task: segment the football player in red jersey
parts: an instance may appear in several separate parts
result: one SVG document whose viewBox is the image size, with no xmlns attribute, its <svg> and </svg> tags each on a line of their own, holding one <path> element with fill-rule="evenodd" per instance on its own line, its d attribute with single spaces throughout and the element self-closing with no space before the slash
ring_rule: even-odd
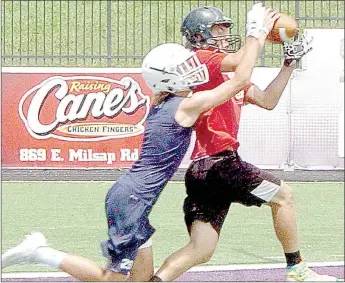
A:
<svg viewBox="0 0 345 283">
<path fill-rule="evenodd" d="M 284 65 L 278 75 L 268 86 L 265 90 L 261 90 L 253 84 L 249 84 L 243 91 L 223 104 L 205 112 L 198 120 L 194 127 L 196 134 L 196 141 L 192 156 L 192 162 L 186 173 L 185 179 L 187 194 L 184 205 L 185 220 L 190 236 L 190 241 L 186 246 L 167 258 L 151 281 L 172 281 L 193 266 L 208 262 L 211 258 L 216 248 L 221 228 L 232 202 L 240 203 L 246 206 L 260 206 L 264 204 L 271 206 L 275 231 L 284 251 L 287 263 L 286 280 L 291 281 L 338 281 L 335 277 L 320 275 L 309 269 L 301 257 L 293 200 L 293 193 L 291 187 L 274 176 L 242 160 L 237 153 L 239 143 L 237 139 L 242 105 L 249 103 L 268 110 L 274 109 L 278 102 L 287 84 L 297 62 L 311 49 L 308 41 L 300 35 L 293 44 L 284 43 Z M 234 54 L 239 43 L 239 36 L 228 34 L 233 22 L 218 9 L 213 7 L 199 7 L 190 12 L 184 20 L 181 30 L 186 42 L 186 46 L 194 50 L 200 61 L 208 66 L 210 79 L 208 83 L 196 87 L 197 91 L 212 89 L 230 78 L 220 72 L 232 72 L 240 60 L 243 53 L 243 49 Z"/>
</svg>

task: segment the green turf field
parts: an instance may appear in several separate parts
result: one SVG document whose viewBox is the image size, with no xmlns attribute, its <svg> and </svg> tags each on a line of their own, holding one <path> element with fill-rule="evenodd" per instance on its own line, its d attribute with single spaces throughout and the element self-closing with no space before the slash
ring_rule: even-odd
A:
<svg viewBox="0 0 345 283">
<path fill-rule="evenodd" d="M 44 233 L 52 246 L 59 249 L 91 258 L 103 265 L 105 261 L 102 257 L 99 248 L 99 241 L 107 238 L 106 222 L 104 214 L 104 198 L 111 183 L 105 182 L 2 182 L 2 249 L 5 250 L 21 241 L 24 235 L 32 231 L 40 231 Z M 301 239 L 301 245 L 302 255 L 309 261 L 335 261 L 344 260 L 344 183 L 292 183 L 295 193 L 295 200 Z M 223 228 L 220 242 L 216 253 L 209 264 L 225 264 L 283 262 L 282 251 L 274 233 L 269 207 L 255 208 L 248 208 L 235 204 L 232 208 Z M 169 183 L 163 192 L 151 215 L 151 222 L 157 230 L 153 237 L 154 245 L 155 265 L 160 265 L 164 258 L 187 242 L 188 236 L 183 221 L 182 204 L 185 193 L 184 185 L 180 183 Z M 52 271 L 46 267 L 16 266 L 3 271 Z"/>
</svg>

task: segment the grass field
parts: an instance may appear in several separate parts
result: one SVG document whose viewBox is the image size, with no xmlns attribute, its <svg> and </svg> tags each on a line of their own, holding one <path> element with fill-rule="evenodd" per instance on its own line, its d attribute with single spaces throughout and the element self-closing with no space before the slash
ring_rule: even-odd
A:
<svg viewBox="0 0 345 283">
<path fill-rule="evenodd" d="M 246 13 L 255 1 L 194 1 L 190 0 L 178 1 L 78 1 L 56 1 L 47 0 L 43 1 L 2 1 L 2 53 L 4 66 L 48 66 L 127 67 L 140 67 L 141 59 L 152 47 L 164 42 L 181 42 L 180 27 L 183 19 L 193 7 L 206 5 L 218 7 L 227 15 L 231 17 L 234 23 L 234 33 L 244 36 Z M 344 28 L 344 1 L 332 1 L 264 1 L 267 7 L 271 7 L 299 19 L 300 28 Z M 281 55 L 281 45 L 267 44 L 264 56 L 268 57 Z M 260 66 L 266 66 L 279 67 L 282 63 L 280 58 L 271 58 L 260 61 Z"/>
<path fill-rule="evenodd" d="M 100 254 L 99 241 L 107 238 L 106 222 L 104 214 L 104 201 L 105 195 L 111 183 L 102 182 L 2 182 L 2 247 L 3 251 L 15 245 L 23 239 L 24 235 L 32 231 L 41 231 L 46 235 L 51 245 L 55 248 L 89 257 L 103 265 L 105 261 Z M 301 240 L 302 255 L 309 261 L 337 261 L 344 260 L 344 183 L 291 183 L 294 189 L 297 214 Z M 272 263 L 277 262 L 284 262 L 283 253 L 274 233 L 269 207 L 255 208 L 246 208 L 238 204 L 234 204 L 224 225 L 218 249 L 209 264 Z M 183 183 L 169 183 L 154 208 L 150 217 L 152 224 L 157 230 L 153 237 L 154 247 L 155 265 L 160 265 L 166 256 L 187 243 L 188 237 L 183 221 L 182 204 L 185 195 Z M 20 271 L 53 271 L 47 267 L 17 266 L 4 270 L 5 272 Z"/>
</svg>

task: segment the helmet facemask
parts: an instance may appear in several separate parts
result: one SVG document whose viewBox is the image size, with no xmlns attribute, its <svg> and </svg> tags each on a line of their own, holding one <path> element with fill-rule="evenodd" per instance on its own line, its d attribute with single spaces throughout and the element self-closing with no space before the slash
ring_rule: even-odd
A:
<svg viewBox="0 0 345 283">
<path fill-rule="evenodd" d="M 198 58 L 194 53 L 193 55 L 182 63 L 178 65 L 175 66 L 174 72 L 179 75 L 181 83 L 181 85 L 185 85 L 186 88 L 191 88 L 205 83 L 209 81 L 209 77 L 208 70 L 205 64 L 201 64 Z"/>
<path fill-rule="evenodd" d="M 210 29 L 211 37 L 206 39 L 206 44 L 210 47 L 215 48 L 221 50 L 225 52 L 232 53 L 236 52 L 240 49 L 241 45 L 241 37 L 238 35 L 234 35 L 230 33 L 230 31 L 233 25 L 232 23 L 228 24 L 218 23 L 213 25 Z M 211 29 L 217 26 L 222 26 L 228 29 L 229 29 L 229 33 L 221 35 L 214 35 L 214 31 L 213 33 Z M 224 47 L 224 42 L 226 42 L 226 44 Z"/>
<path fill-rule="evenodd" d="M 157 94 L 163 92 L 167 92 L 174 93 L 178 91 L 190 91 L 193 87 L 209 82 L 209 75 L 208 70 L 205 64 L 201 64 L 195 53 L 192 51 L 184 48 L 184 50 L 180 50 L 176 56 L 170 58 L 171 63 L 167 65 L 159 67 L 159 64 L 155 66 L 155 64 L 147 64 L 144 72 L 149 75 L 148 82 L 152 87 L 153 91 Z"/>
<path fill-rule="evenodd" d="M 214 48 L 228 53 L 232 53 L 236 52 L 240 49 L 241 45 L 241 37 L 238 35 L 234 35 L 230 33 L 231 29 L 232 29 L 233 25 L 231 21 L 224 20 L 215 23 L 211 23 L 207 28 L 207 29 L 203 35 L 202 33 L 203 40 L 201 40 L 206 48 Z M 220 26 L 229 30 L 229 33 L 224 34 L 220 35 L 215 35 L 212 29 L 218 26 Z"/>
</svg>

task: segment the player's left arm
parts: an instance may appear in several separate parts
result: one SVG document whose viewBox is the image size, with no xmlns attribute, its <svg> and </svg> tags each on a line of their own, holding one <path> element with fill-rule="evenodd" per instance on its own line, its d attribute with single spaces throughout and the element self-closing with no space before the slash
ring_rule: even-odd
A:
<svg viewBox="0 0 345 283">
<path fill-rule="evenodd" d="M 310 44 L 312 42 L 312 38 L 306 38 L 302 35 L 298 34 L 296 37 L 294 42 L 290 43 L 283 43 L 284 55 L 284 65 L 281 70 L 277 77 L 271 82 L 265 90 L 260 90 L 257 86 L 253 85 L 248 91 L 245 97 L 245 103 L 253 104 L 265 109 L 270 110 L 274 109 L 278 103 L 284 90 L 295 67 L 302 57 L 309 52 L 312 48 Z"/>
<path fill-rule="evenodd" d="M 274 109 L 278 103 L 285 88 L 294 69 L 292 66 L 288 67 L 284 65 L 283 67 L 278 75 L 268 86 L 265 90 L 261 90 L 260 88 L 255 85 L 251 86 L 247 92 L 245 98 L 245 103 L 253 104 L 265 109 L 270 110 Z"/>
</svg>

